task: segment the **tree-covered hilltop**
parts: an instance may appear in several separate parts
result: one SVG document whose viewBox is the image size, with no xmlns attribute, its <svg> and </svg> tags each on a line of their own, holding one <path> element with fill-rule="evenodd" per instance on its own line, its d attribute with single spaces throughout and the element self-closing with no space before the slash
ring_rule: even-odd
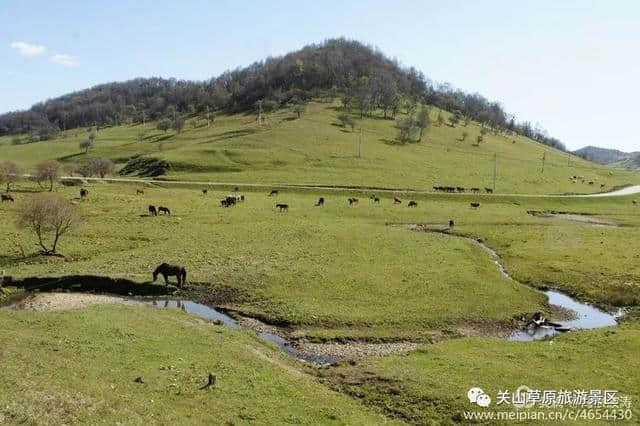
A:
<svg viewBox="0 0 640 426">
<path fill-rule="evenodd" d="M 324 97 L 341 98 L 344 105 L 358 110 L 361 115 L 370 115 L 373 110 L 382 110 L 385 117 L 394 117 L 397 109 L 408 104 L 427 103 L 452 112 L 457 116 L 475 120 L 495 129 L 513 131 L 546 144 L 564 149 L 560 141 L 547 135 L 545 131 L 526 122 L 517 122 L 515 117 L 505 112 L 499 102 L 491 102 L 479 94 L 470 94 L 452 88 L 449 84 L 435 85 L 413 67 L 407 68 L 373 48 L 356 41 L 340 38 L 306 46 L 299 50 L 279 57 L 271 57 L 245 67 L 226 72 L 208 81 L 190 81 L 156 78 L 139 78 L 123 82 L 103 84 L 36 104 L 30 110 L 13 112 L 0 116 L 0 135 L 23 133 L 30 133 L 32 140 L 44 140 L 54 138 L 58 131 L 77 127 L 115 125 L 125 122 L 141 122 L 169 117 L 174 120 L 179 113 L 203 114 L 217 110 L 242 111 L 259 108 L 268 111 L 286 104 L 303 103 L 312 98 Z"/>
</svg>

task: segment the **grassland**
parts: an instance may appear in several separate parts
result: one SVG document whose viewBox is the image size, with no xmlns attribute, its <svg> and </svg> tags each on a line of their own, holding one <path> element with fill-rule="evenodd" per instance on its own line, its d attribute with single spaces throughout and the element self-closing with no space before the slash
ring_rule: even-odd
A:
<svg viewBox="0 0 640 426">
<path fill-rule="evenodd" d="M 300 120 L 284 109 L 270 116 L 268 124 L 259 127 L 250 115 L 221 115 L 212 127 L 187 125 L 179 136 L 133 125 L 99 130 L 95 149 L 84 155 L 77 148 L 87 131 L 75 129 L 56 141 L 15 146 L 0 137 L 0 157 L 17 161 L 29 172 L 39 160 L 54 158 L 73 164 L 104 155 L 121 165 L 136 155 L 163 158 L 173 163 L 167 178 L 238 183 L 247 201 L 227 210 L 217 202 L 233 188 L 211 187 L 205 197 L 200 185 L 88 183 L 89 198 L 77 204 L 85 225 L 62 238 L 60 249 L 65 258 L 38 255 L 33 234 L 14 226 L 22 204 L 41 188 L 30 182 L 20 182 L 12 192 L 17 202 L 0 205 L 0 269 L 16 278 L 85 274 L 123 277 L 147 283 L 152 269 L 163 261 L 186 264 L 190 283 L 205 288 L 229 288 L 247 297 L 225 303 L 228 308 L 287 326 L 291 335 L 304 340 L 406 340 L 430 342 L 432 337 L 491 336 L 512 326 L 514 317 L 549 308 L 543 295 L 532 288 L 557 287 L 581 299 L 604 305 L 630 306 L 635 313 L 640 301 L 640 268 L 635 248 L 640 237 L 640 212 L 631 197 L 595 198 L 466 195 L 411 195 L 420 204 L 414 210 L 406 207 L 406 193 L 382 193 L 380 206 L 367 199 L 375 190 L 354 190 L 348 193 L 286 189 L 275 198 L 247 184 L 306 183 L 332 185 L 427 189 L 434 185 L 491 186 L 494 152 L 498 152 L 498 192 L 538 194 L 588 192 L 639 181 L 634 174 L 593 165 L 523 138 L 488 135 L 479 147 L 472 146 L 479 127 L 433 127 L 421 143 L 397 145 L 392 120 L 363 119 L 363 158 L 356 157 L 358 134 L 335 125 L 335 105 L 313 102 Z M 386 420 L 381 414 L 415 423 L 459 421 L 468 388 L 476 385 L 492 393 L 524 384 L 540 388 L 612 388 L 638 399 L 637 350 L 640 340 L 637 315 L 619 328 L 571 333 L 549 342 L 519 343 L 489 338 L 458 339 L 425 345 L 409 355 L 359 361 L 354 365 L 342 365 L 319 376 L 333 388 L 362 399 L 370 408 L 329 390 L 248 333 L 213 327 L 179 312 L 113 306 L 55 313 L 0 311 L 0 353 L 7 372 L 0 379 L 0 413 L 11 422 L 141 423 L 150 406 L 158 422 L 200 423 L 214 417 L 218 423 L 299 423 L 378 424 Z M 522 284 L 503 278 L 488 253 L 469 241 L 455 236 L 409 230 L 406 224 L 424 224 L 443 229 L 452 218 L 456 235 L 480 238 L 500 254 L 509 273 Z M 527 214 L 529 210 L 575 212 L 615 223 L 614 227 Z M 220 387 L 207 393 L 196 390 L 211 369 L 219 373 Z M 148 204 L 169 206 L 172 216 L 146 217 Z M 79 187 L 56 186 L 56 191 L 68 200 L 78 196 Z M 571 175 L 582 175 L 598 184 L 570 183 Z M 289 203 L 289 213 L 277 213 L 274 202 Z M 360 197 L 359 205 L 348 206 L 346 196 Z M 403 205 L 392 205 L 392 195 L 403 197 Z M 320 195 L 327 200 L 323 207 L 313 206 Z M 468 207 L 471 200 L 481 202 L 479 210 Z M 133 383 L 135 376 L 143 377 L 146 384 Z M 540 169 L 543 152 L 546 160 L 544 174 Z M 462 131 L 468 131 L 467 141 L 459 141 Z M 142 142 L 136 136 L 146 129 Z"/>
<path fill-rule="evenodd" d="M 86 309 L 58 312 L 1 311 L 0 344 L 3 365 L 0 380 L 0 421 L 9 424 L 168 424 L 361 424 L 381 424 L 385 419 L 346 397 L 331 391 L 295 369 L 277 350 L 267 346 L 249 333 L 212 325 L 175 309 L 161 310 L 148 307 L 99 306 Z M 217 374 L 216 387 L 204 390 L 199 389 L 206 383 L 209 372 Z M 141 376 L 143 383 L 133 382 Z"/>
<path fill-rule="evenodd" d="M 442 424 L 463 422 L 465 411 L 517 411 L 510 402 L 496 406 L 498 392 L 507 390 L 511 393 L 522 385 L 539 390 L 617 390 L 619 394 L 631 397 L 631 419 L 621 423 L 636 424 L 640 411 L 637 402 L 640 395 L 640 377 L 637 373 L 640 363 L 636 352 L 640 339 L 640 325 L 636 322 L 624 324 L 618 328 L 576 332 L 561 336 L 553 340 L 527 343 L 487 339 L 458 339 L 426 346 L 408 355 L 371 359 L 355 366 L 345 365 L 333 370 L 319 372 L 320 376 L 337 389 L 357 396 L 369 404 L 384 408 L 388 414 L 398 416 L 416 424 Z M 467 398 L 467 391 L 473 387 L 479 387 L 493 399 L 491 409 L 482 409 L 471 404 Z M 615 420 L 602 418 L 598 421 L 577 418 L 578 424 L 611 424 Z M 532 424 L 557 424 L 558 421 L 537 421 L 528 422 Z M 510 422 L 485 421 L 490 424 L 502 424 Z"/>
<path fill-rule="evenodd" d="M 147 188 L 144 196 L 135 196 L 135 187 L 117 184 L 92 184 L 89 199 L 79 204 L 86 226 L 63 239 L 61 248 L 67 259 L 36 256 L 22 259 L 16 246 L 34 253 L 34 236 L 13 226 L 21 201 L 31 193 L 18 193 L 15 205 L 4 204 L 1 229 L 7 251 L 0 259 L 0 267 L 16 277 L 85 274 L 116 276 L 147 282 L 151 270 L 163 260 L 187 265 L 191 282 L 229 286 L 252 296 L 251 300 L 232 306 L 248 314 L 296 326 L 308 336 L 341 337 L 424 337 L 425 330 L 454 331 L 461 327 L 507 324 L 512 318 L 544 308 L 544 297 L 528 288 L 501 277 L 488 253 L 467 241 L 443 235 L 417 232 L 389 224 L 426 223 L 444 227 L 450 218 L 456 221 L 455 233 L 483 239 L 503 256 L 507 268 L 517 279 L 538 287 L 558 287 L 587 300 L 610 305 L 638 305 L 640 292 L 637 254 L 626 249 L 638 238 L 638 214 L 627 196 L 612 200 L 595 199 L 505 198 L 480 197 L 483 206 L 476 210 L 468 208 L 468 199 L 422 196 L 417 209 L 395 206 L 385 197 L 378 206 L 363 198 L 358 206 L 349 206 L 343 196 L 328 196 L 324 207 L 314 207 L 317 194 L 281 193 L 276 201 L 290 203 L 290 212 L 280 214 L 274 208 L 275 199 L 262 192 L 247 192 L 245 203 L 230 209 L 221 208 L 216 200 L 225 193 L 212 191 L 205 197 L 197 189 Z M 625 227 L 601 227 L 558 219 L 534 217 L 526 213 L 529 209 L 568 210 L 608 217 Z M 154 218 L 145 216 L 147 204 L 168 205 L 174 215 Z M 77 188 L 59 188 L 59 193 L 68 198 L 76 197 Z"/>
<path fill-rule="evenodd" d="M 13 145 L 9 137 L 0 138 L 0 157 L 20 162 L 26 170 L 31 170 L 39 160 L 55 158 L 67 163 L 82 163 L 94 157 L 108 157 L 122 167 L 129 158 L 139 155 L 167 160 L 172 164 L 168 178 L 240 183 L 293 183 L 423 189 L 430 189 L 435 185 L 493 187 L 494 153 L 497 157 L 496 191 L 503 193 L 586 193 L 609 189 L 616 186 L 640 182 L 637 173 L 603 167 L 519 136 L 486 134 L 482 143 L 475 147 L 476 138 L 480 133 L 480 126 L 475 123 L 454 127 L 433 125 L 426 133 L 421 143 L 395 144 L 396 130 L 394 121 L 376 117 L 360 120 L 354 131 L 338 126 L 338 104 L 312 102 L 300 120 L 286 108 L 270 114 L 265 124 L 258 124 L 253 114 L 219 115 L 209 128 L 202 119 L 190 118 L 181 134 L 155 130 L 155 124 L 119 126 L 100 130 L 97 134 L 95 148 L 86 155 L 77 145 L 87 137 L 87 129 L 77 129 L 64 132 L 60 138 L 47 142 Z M 569 176 L 585 176 L 585 182 L 571 183 Z M 362 131 L 361 157 L 357 157 L 361 127 Z M 437 111 L 432 107 L 431 118 L 435 122 Z M 542 172 L 543 155 L 546 163 Z"/>
</svg>

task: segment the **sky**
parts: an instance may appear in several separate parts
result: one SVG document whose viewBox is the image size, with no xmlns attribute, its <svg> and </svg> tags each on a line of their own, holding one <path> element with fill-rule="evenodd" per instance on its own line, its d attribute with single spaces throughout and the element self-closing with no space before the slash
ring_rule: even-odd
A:
<svg viewBox="0 0 640 426">
<path fill-rule="evenodd" d="M 520 120 L 538 123 L 573 150 L 589 144 L 629 151 L 640 150 L 640 139 L 635 132 L 640 94 L 640 1 L 630 0 L 603 1 L 579 0 L 387 1 L 273 1 L 178 0 L 96 1 L 76 0 L 56 1 L 6 0 L 0 1 L 0 113 L 29 107 L 34 103 L 101 83 L 153 76 L 205 80 L 231 69 L 341 35 L 371 45 L 408 66 L 414 66 L 434 82 L 448 82 L 453 86 L 498 101 Z"/>
</svg>

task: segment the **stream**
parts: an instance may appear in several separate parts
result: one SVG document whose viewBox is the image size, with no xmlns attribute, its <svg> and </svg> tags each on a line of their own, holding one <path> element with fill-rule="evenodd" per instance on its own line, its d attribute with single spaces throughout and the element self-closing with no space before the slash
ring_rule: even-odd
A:
<svg viewBox="0 0 640 426">
<path fill-rule="evenodd" d="M 589 304 L 583 303 L 556 289 L 542 292 L 548 297 L 548 303 L 575 312 L 576 318 L 564 321 L 554 321 L 553 324 L 526 328 L 515 332 L 508 336 L 508 340 L 519 341 L 531 341 L 545 339 L 567 331 L 583 329 L 592 329 L 618 325 L 617 319 L 624 314 L 624 309 L 619 309 L 612 314 Z M 464 239 L 478 246 L 489 253 L 501 275 L 506 278 L 519 284 L 526 285 L 514 279 L 507 271 L 499 254 L 481 240 L 451 233 L 448 228 L 440 229 L 435 229 L 415 224 L 408 225 L 411 230 L 442 234 L 454 238 Z"/>
<path fill-rule="evenodd" d="M 196 315 L 202 318 L 222 323 L 225 327 L 236 329 L 246 329 L 235 320 L 229 316 L 211 307 L 188 300 L 156 299 L 151 302 L 151 305 L 160 308 L 179 308 L 186 312 Z M 261 340 L 277 345 L 283 352 L 294 358 L 323 365 L 331 365 L 336 363 L 340 360 L 336 357 L 324 355 L 305 353 L 299 351 L 288 341 L 282 337 L 274 333 L 266 332 L 256 333 Z"/>
</svg>

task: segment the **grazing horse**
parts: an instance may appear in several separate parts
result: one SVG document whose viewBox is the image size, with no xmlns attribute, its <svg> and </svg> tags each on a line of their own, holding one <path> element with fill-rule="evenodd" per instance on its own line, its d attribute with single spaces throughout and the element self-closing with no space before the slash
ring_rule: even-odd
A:
<svg viewBox="0 0 640 426">
<path fill-rule="evenodd" d="M 157 216 L 158 214 L 158 213 L 155 206 L 151 205 L 150 204 L 148 208 L 149 214 L 149 216 Z"/>
<path fill-rule="evenodd" d="M 357 204 L 358 203 L 358 199 L 356 198 L 348 198 L 349 205 Z"/>
<path fill-rule="evenodd" d="M 472 191 L 470 192 L 476 193 L 480 192 L 480 189 L 476 187 L 469 189 Z"/>
<path fill-rule="evenodd" d="M 459 192 L 465 192 L 465 188 L 463 187 L 456 187 L 456 190 Z"/>
<path fill-rule="evenodd" d="M 394 198 L 394 199 L 393 203 L 396 204 L 401 204 L 402 202 L 399 198 L 395 197 Z"/>
<path fill-rule="evenodd" d="M 320 206 L 324 205 L 325 200 L 323 199 L 325 198 L 321 197 L 317 200 L 319 201 L 314 205 L 316 206 Z"/>
<path fill-rule="evenodd" d="M 473 202 L 471 203 L 470 204 L 471 208 L 475 208 L 474 209 L 479 207 L 480 205 L 481 204 L 477 202 Z"/>
<path fill-rule="evenodd" d="M 178 286 L 181 287 L 186 283 L 186 279 L 187 273 L 185 267 L 180 265 L 172 265 L 165 263 L 161 263 L 153 272 L 153 282 L 155 282 L 157 278 L 158 274 L 160 274 L 164 277 L 165 283 L 168 287 L 169 282 L 168 277 L 172 276 L 176 277 L 178 282 Z"/>
<path fill-rule="evenodd" d="M 636 200 L 632 200 L 632 202 L 635 206 L 637 203 L 637 201 Z"/>
<path fill-rule="evenodd" d="M 451 218 L 449 221 L 449 228 L 453 228 L 454 226 L 454 222 Z"/>
<path fill-rule="evenodd" d="M 287 211 L 288 211 L 289 206 L 287 205 L 289 204 L 285 204 L 279 203 L 280 204 L 276 204 L 276 208 L 278 208 L 280 212 Z"/>
<path fill-rule="evenodd" d="M 417 207 L 418 205 L 416 201 L 412 200 L 410 200 L 408 204 L 408 207 Z"/>
<path fill-rule="evenodd" d="M 486 194 L 487 193 L 493 193 L 493 189 L 491 188 L 489 188 L 485 187 Z"/>
<path fill-rule="evenodd" d="M 379 204 L 380 202 L 380 198 L 376 196 L 371 196 L 371 201 L 372 199 L 373 203 Z"/>
<path fill-rule="evenodd" d="M 162 213 L 166 214 L 171 215 L 170 209 L 166 207 L 160 206 L 158 208 L 158 213 Z"/>
<path fill-rule="evenodd" d="M 206 189 L 202 189 L 202 193 L 203 195 L 207 195 L 208 193 L 208 189 L 204 188 Z"/>
<path fill-rule="evenodd" d="M 144 190 L 140 189 L 136 189 L 136 195 L 144 195 Z"/>
<path fill-rule="evenodd" d="M 277 196 L 279 192 L 278 190 L 271 190 L 271 193 L 270 191 L 269 196 Z"/>
<path fill-rule="evenodd" d="M 13 197 L 9 194 L 8 193 L 6 194 L 1 194 L 1 202 L 9 201 L 14 202 L 14 201 Z"/>
<path fill-rule="evenodd" d="M 87 189 L 83 188 L 81 188 L 80 193 L 80 197 L 83 199 L 87 197 L 89 193 Z"/>
</svg>

